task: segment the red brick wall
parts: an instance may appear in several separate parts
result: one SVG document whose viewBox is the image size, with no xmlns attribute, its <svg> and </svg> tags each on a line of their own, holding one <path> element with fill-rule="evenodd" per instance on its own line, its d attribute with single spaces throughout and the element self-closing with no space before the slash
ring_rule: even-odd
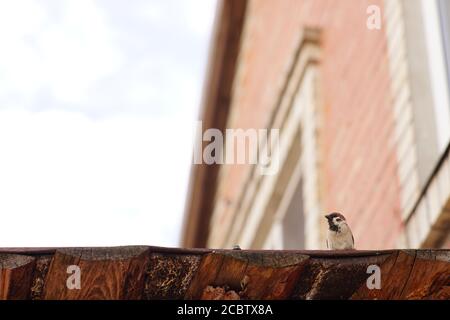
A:
<svg viewBox="0 0 450 320">
<path fill-rule="evenodd" d="M 368 4 L 378 4 L 382 9 L 382 1 L 348 0 L 253 0 L 249 2 L 246 31 L 244 38 L 246 49 L 240 61 L 243 65 L 241 82 L 233 101 L 233 108 L 238 111 L 231 124 L 240 128 L 262 128 L 266 126 L 286 75 L 298 38 L 298 30 L 305 26 L 321 28 L 323 35 L 321 45 L 323 52 L 320 68 L 324 107 L 322 139 L 323 165 L 320 169 L 323 175 L 324 206 L 327 211 L 340 211 L 346 216 L 354 231 L 358 249 L 388 248 L 393 246 L 402 229 L 400 213 L 400 194 L 397 172 L 395 146 L 393 142 L 394 122 L 390 94 L 390 85 L 385 30 L 367 30 L 366 24 Z M 244 180 L 245 166 L 229 166 L 218 199 L 225 199 L 233 205 L 242 191 L 240 187 Z M 222 226 L 231 220 L 230 210 L 225 209 L 219 219 Z"/>
</svg>

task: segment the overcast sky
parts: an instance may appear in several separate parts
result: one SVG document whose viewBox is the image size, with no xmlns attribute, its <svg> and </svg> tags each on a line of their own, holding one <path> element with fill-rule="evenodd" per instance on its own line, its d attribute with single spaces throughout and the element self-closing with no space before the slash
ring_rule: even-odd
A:
<svg viewBox="0 0 450 320">
<path fill-rule="evenodd" d="M 0 247 L 15 246 L 83 246 L 148 244 L 177 247 L 191 158 L 193 120 L 197 116 L 215 8 L 214 0 L 100 0 L 0 0 Z"/>
</svg>

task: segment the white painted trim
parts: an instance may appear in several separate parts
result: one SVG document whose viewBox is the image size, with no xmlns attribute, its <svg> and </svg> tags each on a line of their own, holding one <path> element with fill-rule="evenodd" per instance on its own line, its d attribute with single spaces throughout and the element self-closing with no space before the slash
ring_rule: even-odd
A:
<svg viewBox="0 0 450 320">
<path fill-rule="evenodd" d="M 266 241 L 263 246 L 263 249 L 272 250 L 282 250 L 283 248 L 283 234 L 282 225 L 280 221 L 276 221 L 278 222 L 275 222 L 268 236 Z"/>
<path fill-rule="evenodd" d="M 234 213 L 235 219 L 232 224 L 223 246 L 227 247 L 232 243 L 239 243 L 242 247 L 251 248 L 260 248 L 269 245 L 270 241 L 267 237 L 271 238 L 270 225 L 274 223 L 274 218 L 280 201 L 291 176 L 280 173 L 294 170 L 300 155 L 294 156 L 295 160 L 287 158 L 293 150 L 293 145 L 298 144 L 296 154 L 300 152 L 300 133 L 301 120 L 305 107 L 295 107 L 297 98 L 306 99 L 304 104 L 310 104 L 316 93 L 315 87 L 317 79 L 315 75 L 317 71 L 314 66 L 320 54 L 319 46 L 310 39 L 315 39 L 316 34 L 310 30 L 306 30 L 300 43 L 298 54 L 293 61 L 292 71 L 287 79 L 286 89 L 281 97 L 279 105 L 274 107 L 274 113 L 273 121 L 269 124 L 267 129 L 280 128 L 279 150 L 280 154 L 280 172 L 274 176 L 259 176 L 254 169 L 247 178 L 245 193 L 242 197 Z M 305 89 L 306 84 L 309 88 Z M 307 232 L 313 234 L 316 232 Z"/>
<path fill-rule="evenodd" d="M 449 87 L 442 34 L 437 2 L 434 0 L 421 1 L 426 38 L 426 42 L 428 57 L 428 62 L 430 73 L 430 79 L 432 86 L 432 90 L 435 110 L 438 144 L 439 152 L 442 153 L 450 141 L 450 120 Z"/>
<path fill-rule="evenodd" d="M 435 248 L 441 246 L 450 233 L 449 225 L 450 217 L 450 157 L 448 153 L 431 181 L 406 224 L 407 246 L 414 248 Z"/>
<path fill-rule="evenodd" d="M 384 0 L 385 13 L 386 33 L 388 51 L 392 98 L 395 124 L 395 130 L 393 138 L 393 142 L 396 146 L 398 168 L 399 172 L 401 204 L 401 217 L 406 220 L 415 202 L 419 193 L 419 179 L 417 149 L 416 137 L 414 123 L 414 111 L 411 92 L 410 70 L 407 52 L 405 16 L 403 10 L 403 0 Z"/>
</svg>

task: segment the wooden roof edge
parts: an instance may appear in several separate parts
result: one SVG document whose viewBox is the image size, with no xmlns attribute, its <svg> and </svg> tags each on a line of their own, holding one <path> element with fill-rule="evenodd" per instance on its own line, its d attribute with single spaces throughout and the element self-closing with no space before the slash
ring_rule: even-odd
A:
<svg viewBox="0 0 450 320">
<path fill-rule="evenodd" d="M 267 255 L 284 253 L 289 254 L 307 255 L 313 257 L 325 257 L 329 258 L 354 257 L 375 256 L 403 251 L 420 252 L 439 252 L 450 253 L 450 249 L 394 249 L 372 250 L 256 250 L 252 249 L 248 250 L 219 249 L 205 248 L 188 248 L 168 247 L 141 245 L 131 245 L 129 246 L 103 246 L 81 247 L 76 246 L 60 247 L 8 247 L 0 248 L 0 254 L 40 255 L 53 254 L 59 250 L 87 250 L 91 249 L 108 251 L 121 250 L 125 250 L 128 248 L 140 248 L 144 250 L 148 250 L 152 253 L 189 255 L 215 253 L 234 253 L 238 252 L 247 253 L 268 254 Z"/>
<path fill-rule="evenodd" d="M 238 57 L 240 49 L 241 34 L 244 24 L 247 0 L 220 0 L 218 3 L 214 28 L 211 43 L 200 111 L 199 118 L 203 123 L 203 128 L 215 128 L 221 130 L 225 128 L 230 106 L 231 94 Z M 188 247 L 205 247 L 213 201 L 216 190 L 216 183 L 219 165 L 192 164 L 185 204 L 185 210 L 182 228 L 181 245 Z"/>
<path fill-rule="evenodd" d="M 231 300 L 328 299 L 450 299 L 450 250 L 419 249 L 357 251 L 277 250 L 223 250 L 170 248 L 146 246 L 127 246 L 123 247 L 0 248 L 0 299 L 43 300 L 108 300 L 197 299 Z"/>
</svg>

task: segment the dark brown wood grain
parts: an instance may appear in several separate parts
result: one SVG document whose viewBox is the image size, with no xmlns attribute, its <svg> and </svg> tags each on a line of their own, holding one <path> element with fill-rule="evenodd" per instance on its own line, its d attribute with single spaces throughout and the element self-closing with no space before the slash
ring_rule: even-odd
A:
<svg viewBox="0 0 450 320">
<path fill-rule="evenodd" d="M 404 290 L 411 273 L 413 267 L 416 254 L 415 250 L 402 250 L 392 254 L 380 265 L 381 271 L 381 290 L 373 289 L 368 289 L 366 283 L 362 283 L 360 287 L 351 298 L 354 299 L 363 299 L 394 300 L 402 299 Z"/>
<path fill-rule="evenodd" d="M 197 271 L 201 258 L 201 255 L 183 254 L 172 254 L 152 253 L 150 256 L 150 260 L 146 272 L 146 278 L 144 296 L 145 299 L 181 299 L 184 297 L 188 287 L 193 277 Z"/>
<path fill-rule="evenodd" d="M 450 255 L 449 251 L 435 250 L 403 250 L 392 254 L 381 266 L 381 270 L 382 286 L 381 290 L 369 290 L 364 282 L 359 289 L 352 297 L 354 299 L 387 299 L 391 300 L 406 299 L 449 299 L 450 275 Z"/>
<path fill-rule="evenodd" d="M 414 299 L 414 300 L 439 298 L 440 299 L 450 299 L 450 295 L 448 295 L 448 286 L 450 286 L 450 270 L 449 266 L 450 260 L 450 253 L 442 254 L 438 254 L 432 250 L 425 250 L 423 251 L 416 252 L 414 263 L 401 297 L 403 299 Z"/>
<path fill-rule="evenodd" d="M 275 253 L 256 253 L 241 251 L 228 251 L 230 252 L 214 253 L 208 254 L 203 258 L 196 276 L 192 281 L 186 296 L 187 299 L 198 299 L 204 296 L 205 289 L 209 287 L 221 287 L 226 291 L 232 290 L 239 294 L 240 298 L 245 299 L 283 299 L 288 298 L 300 273 L 300 271 L 309 256 L 281 252 Z"/>
<path fill-rule="evenodd" d="M 185 295 L 184 299 L 199 299 L 201 296 L 204 289 L 210 284 L 214 283 L 217 276 L 218 271 L 222 267 L 224 255 L 219 254 L 211 253 L 203 256 L 197 271 L 190 284 Z"/>
<path fill-rule="evenodd" d="M 4 300 L 7 299 L 28 299 L 30 296 L 30 290 L 35 263 L 35 259 L 32 257 L 23 255 L 5 254 L 0 254 L 0 299 Z"/>
<path fill-rule="evenodd" d="M 370 274 L 367 273 L 367 268 L 371 265 L 382 265 L 389 255 L 383 254 L 375 254 L 375 255 L 363 257 L 357 256 L 349 257 L 345 259 L 315 258 L 309 259 L 296 286 L 296 288 L 292 296 L 293 299 L 304 299 L 308 300 L 325 299 L 350 299 L 357 289 L 361 287 L 366 281 Z"/>
<path fill-rule="evenodd" d="M 399 286 L 385 286 L 384 283 L 391 283 L 391 282 L 399 279 L 395 278 L 395 274 L 393 268 L 399 256 L 399 252 L 394 252 L 388 255 L 388 256 L 379 266 L 381 270 L 381 276 L 382 286 L 381 290 L 370 290 L 367 286 L 366 282 L 361 283 L 359 289 L 352 295 L 351 299 L 356 300 L 362 299 L 369 300 L 367 299 L 378 300 L 383 300 L 388 298 L 394 295 L 392 291 Z M 400 283 L 400 287 L 403 287 L 404 283 Z"/>
<path fill-rule="evenodd" d="M 33 300 L 41 300 L 43 297 L 43 291 L 47 274 L 52 260 L 53 256 L 49 255 L 37 256 L 34 270 L 33 275 L 33 279 L 30 291 L 30 298 Z"/>
<path fill-rule="evenodd" d="M 136 247 L 83 248 L 0 249 L 0 299 L 211 299 L 386 299 L 450 299 L 450 250 L 325 251 L 225 250 L 164 248 L 140 246 Z M 71 289 L 67 288 L 67 269 L 72 264 L 81 269 L 81 289 Z M 369 276 L 366 269 L 371 265 L 378 265 L 381 271 L 381 289 L 369 289 L 366 282 Z"/>
<path fill-rule="evenodd" d="M 71 299 L 100 300 L 138 298 L 142 297 L 144 284 L 143 274 L 148 260 L 148 248 L 142 247 L 124 247 L 122 248 L 92 248 L 70 249 L 58 250 L 56 252 L 47 275 L 44 296 L 45 299 Z M 81 273 L 81 289 L 69 289 L 66 284 L 69 276 L 66 269 L 71 265 L 75 265 L 80 267 Z M 135 279 L 130 279 L 131 275 Z"/>
</svg>

